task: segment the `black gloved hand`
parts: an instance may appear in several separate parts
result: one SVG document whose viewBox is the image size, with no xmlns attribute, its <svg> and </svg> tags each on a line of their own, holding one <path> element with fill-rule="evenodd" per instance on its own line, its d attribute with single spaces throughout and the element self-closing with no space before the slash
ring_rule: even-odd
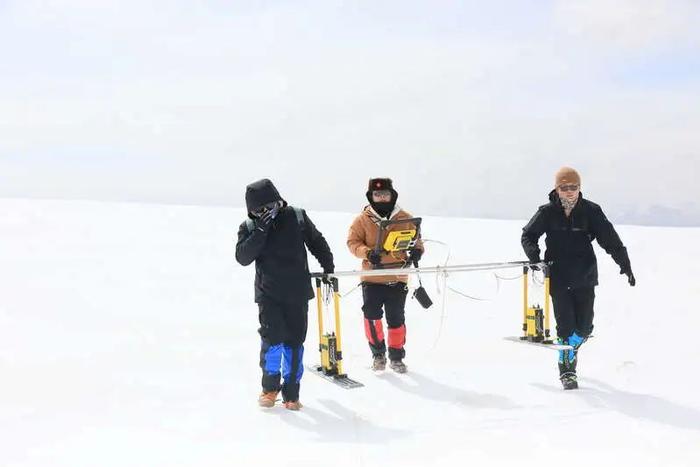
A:
<svg viewBox="0 0 700 467">
<path fill-rule="evenodd" d="M 533 271 L 539 271 L 541 270 L 541 266 L 538 264 L 533 264 L 536 263 L 541 263 L 541 261 L 538 257 L 535 261 L 534 261 L 531 260 L 531 263 L 534 263 L 527 266 Z"/>
<path fill-rule="evenodd" d="M 632 274 L 631 266 L 627 260 L 621 267 L 620 265 L 620 274 L 623 275 L 623 274 L 627 276 L 628 282 L 630 286 L 635 286 L 636 284 L 636 280 L 633 273 Z"/>
<path fill-rule="evenodd" d="M 331 278 L 326 275 L 324 275 L 321 280 L 323 281 L 321 282 L 329 286 L 333 284 L 332 283 Z M 331 269 L 325 269 L 323 270 L 324 274 L 331 274 L 334 272 L 334 268 L 329 268 Z"/>
<path fill-rule="evenodd" d="M 373 250 L 369 250 L 367 254 L 367 259 L 371 264 L 376 266 L 377 265 L 381 264 L 382 258 L 380 253 Z"/>
<path fill-rule="evenodd" d="M 422 257 L 423 253 L 423 250 L 419 249 L 414 249 L 409 252 L 408 258 L 408 262 L 411 263 L 416 267 L 418 267 L 418 263 Z"/>
<path fill-rule="evenodd" d="M 256 229 L 257 229 L 264 233 L 268 232 L 269 228 L 271 227 L 272 223 L 278 212 L 277 208 L 276 209 L 268 210 L 264 212 L 261 216 L 256 219 Z"/>
</svg>

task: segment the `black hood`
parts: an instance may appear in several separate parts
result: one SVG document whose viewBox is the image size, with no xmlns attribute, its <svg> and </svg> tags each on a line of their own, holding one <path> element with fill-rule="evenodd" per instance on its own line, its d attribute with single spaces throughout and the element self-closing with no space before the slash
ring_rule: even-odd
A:
<svg viewBox="0 0 700 467">
<path fill-rule="evenodd" d="M 246 192 L 245 197 L 247 210 L 250 218 L 254 217 L 250 214 L 257 208 L 271 202 L 278 201 L 283 201 L 285 207 L 287 203 L 283 200 L 273 183 L 268 179 L 262 179 L 248 185 L 246 188 Z"/>
</svg>

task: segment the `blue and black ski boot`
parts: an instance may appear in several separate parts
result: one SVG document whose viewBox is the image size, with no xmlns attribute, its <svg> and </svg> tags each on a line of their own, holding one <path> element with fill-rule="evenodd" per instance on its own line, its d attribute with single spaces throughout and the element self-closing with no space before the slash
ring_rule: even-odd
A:
<svg viewBox="0 0 700 467">
<path fill-rule="evenodd" d="M 581 345 L 586 339 L 574 333 L 566 339 L 558 339 L 559 343 L 573 346 L 574 350 L 560 350 L 558 364 L 560 375 L 560 379 L 565 390 L 577 389 L 578 385 L 577 381 L 576 368 L 578 360 L 578 350 Z"/>
</svg>

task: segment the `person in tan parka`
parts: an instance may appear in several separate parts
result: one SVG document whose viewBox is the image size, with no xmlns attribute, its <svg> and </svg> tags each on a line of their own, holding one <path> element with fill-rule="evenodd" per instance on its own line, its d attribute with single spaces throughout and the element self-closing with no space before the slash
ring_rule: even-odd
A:
<svg viewBox="0 0 700 467">
<path fill-rule="evenodd" d="M 372 370 L 383 371 L 386 366 L 387 343 L 391 368 L 396 372 L 405 373 L 407 368 L 404 362 L 406 333 L 405 317 L 408 275 L 387 275 L 383 276 L 362 276 L 364 328 L 373 357 Z M 354 220 L 349 230 L 347 244 L 351 253 L 362 260 L 362 270 L 368 270 L 384 264 L 400 262 L 405 265 L 413 264 L 417 265 L 423 253 L 423 243 L 419 240 L 410 252 L 375 252 L 380 221 L 410 219 L 411 215 L 396 205 L 398 193 L 394 190 L 392 180 L 388 178 L 371 178 L 369 182 L 368 190 L 366 194 L 369 203 Z M 385 231 L 404 230 L 415 227 L 411 222 L 393 224 L 387 227 Z M 385 342 L 382 321 L 383 312 L 386 312 L 388 343 Z"/>
</svg>

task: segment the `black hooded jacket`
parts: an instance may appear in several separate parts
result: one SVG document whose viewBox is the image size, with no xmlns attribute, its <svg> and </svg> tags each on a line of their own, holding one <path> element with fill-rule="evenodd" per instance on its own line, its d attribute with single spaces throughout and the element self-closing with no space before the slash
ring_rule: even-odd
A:
<svg viewBox="0 0 700 467">
<path fill-rule="evenodd" d="M 308 268 L 306 245 L 319 262 L 326 273 L 334 270 L 333 256 L 327 242 L 304 211 L 300 210 L 304 221 L 300 222 L 294 209 L 282 199 L 271 181 L 264 179 L 249 185 L 246 191 L 246 201 L 249 217 L 255 220 L 250 211 L 264 204 L 278 200 L 283 201 L 283 206 L 266 233 L 254 228 L 250 231 L 245 221 L 239 226 L 236 250 L 236 260 L 245 267 L 255 261 L 256 270 L 255 283 L 255 302 L 260 303 L 267 298 L 276 301 L 299 303 L 312 299 L 314 295 Z"/>
<path fill-rule="evenodd" d="M 555 190 L 549 193 L 549 203 L 540 207 L 528 224 L 524 227 L 521 242 L 528 259 L 532 262 L 541 261 L 538 241 L 542 234 L 546 234 L 545 242 L 546 246 L 544 261 L 553 261 L 551 272 L 551 283 L 552 289 L 588 287 L 596 286 L 598 282 L 597 260 L 591 243 L 595 239 L 620 267 L 622 271 L 628 271 L 631 267 L 627 251 L 616 231 L 604 214 L 600 206 L 586 199 L 580 193 L 578 201 L 568 217 Z"/>
</svg>

